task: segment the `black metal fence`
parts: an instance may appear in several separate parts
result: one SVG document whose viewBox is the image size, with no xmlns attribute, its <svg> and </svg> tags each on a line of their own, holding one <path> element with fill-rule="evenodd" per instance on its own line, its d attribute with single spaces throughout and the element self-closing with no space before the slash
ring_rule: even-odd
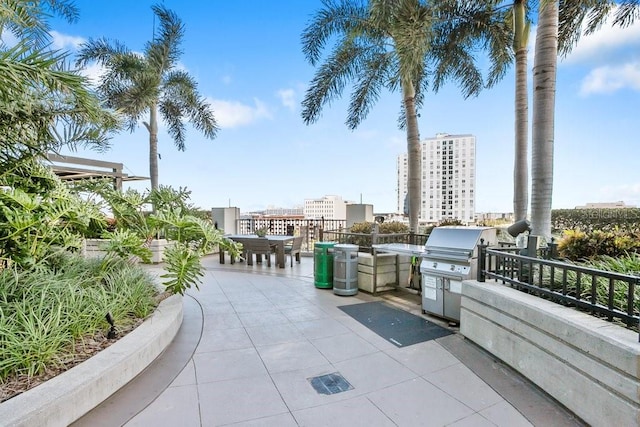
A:
<svg viewBox="0 0 640 427">
<path fill-rule="evenodd" d="M 490 248 L 481 243 L 478 254 L 478 281 L 483 282 L 487 279 L 494 279 L 519 290 L 588 312 L 595 316 L 614 322 L 624 324 L 627 328 L 638 330 L 640 316 L 640 277 L 593 269 L 555 260 L 519 255 L 518 249 L 512 247 Z M 548 252 L 554 252 L 552 247 Z"/>
</svg>

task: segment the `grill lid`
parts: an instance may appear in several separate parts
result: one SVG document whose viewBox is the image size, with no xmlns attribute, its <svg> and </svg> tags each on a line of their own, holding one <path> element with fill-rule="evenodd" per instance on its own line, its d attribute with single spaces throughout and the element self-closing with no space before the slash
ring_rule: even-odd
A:
<svg viewBox="0 0 640 427">
<path fill-rule="evenodd" d="M 437 227 L 432 230 L 428 239 L 425 245 L 425 250 L 428 255 L 440 258 L 450 258 L 465 259 L 471 256 L 475 248 L 478 244 L 483 231 L 489 229 L 488 227 L 454 227 Z"/>
</svg>

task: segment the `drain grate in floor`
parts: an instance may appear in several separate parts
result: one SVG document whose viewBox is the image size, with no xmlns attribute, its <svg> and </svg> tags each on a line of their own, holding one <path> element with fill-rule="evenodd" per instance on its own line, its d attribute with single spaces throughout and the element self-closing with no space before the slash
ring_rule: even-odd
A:
<svg viewBox="0 0 640 427">
<path fill-rule="evenodd" d="M 346 379 L 336 372 L 337 373 L 333 373 L 311 378 L 308 379 L 315 390 L 320 394 L 330 395 L 353 389 L 353 386 L 346 381 Z"/>
</svg>

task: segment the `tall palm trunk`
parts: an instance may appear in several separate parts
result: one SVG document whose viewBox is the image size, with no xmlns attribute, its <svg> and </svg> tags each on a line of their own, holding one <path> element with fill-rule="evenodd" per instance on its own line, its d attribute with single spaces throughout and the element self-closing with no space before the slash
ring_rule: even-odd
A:
<svg viewBox="0 0 640 427">
<path fill-rule="evenodd" d="M 415 90 L 413 84 L 409 83 L 404 83 L 402 88 L 403 90 L 403 99 L 406 119 L 407 137 L 408 169 L 408 180 L 407 184 L 408 194 L 410 232 L 418 233 L 419 214 L 421 209 L 421 151 L 415 101 Z"/>
<path fill-rule="evenodd" d="M 149 123 L 144 123 L 149 133 L 149 160 L 150 170 L 151 190 L 156 190 L 158 187 L 158 136 L 157 111 L 157 105 L 154 103 L 150 108 L 150 116 Z"/>
<path fill-rule="evenodd" d="M 516 72 L 515 85 L 515 145 L 514 168 L 514 186 L 513 203 L 515 220 L 518 221 L 527 218 L 528 202 L 528 100 L 527 75 L 527 54 L 529 27 L 525 15 L 526 0 L 516 0 L 513 7 L 514 17 L 514 39 L 513 46 L 515 54 L 515 68 Z"/>
<path fill-rule="evenodd" d="M 553 182 L 554 113 L 558 44 L 558 1 L 540 1 L 538 27 L 535 48 L 535 58 L 533 72 L 533 115 L 532 144 L 532 176 L 531 209 L 532 234 L 542 236 L 548 239 L 551 237 L 551 209 Z"/>
</svg>

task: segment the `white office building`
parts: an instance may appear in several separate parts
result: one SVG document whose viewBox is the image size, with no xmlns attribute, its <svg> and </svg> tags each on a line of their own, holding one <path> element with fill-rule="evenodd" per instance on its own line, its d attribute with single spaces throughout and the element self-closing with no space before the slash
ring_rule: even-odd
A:
<svg viewBox="0 0 640 427">
<path fill-rule="evenodd" d="M 340 196 L 331 195 L 327 195 L 319 199 L 305 199 L 303 209 L 304 217 L 308 219 L 333 219 L 346 220 L 346 208 L 347 202 L 343 200 Z"/>
<path fill-rule="evenodd" d="M 473 222 L 475 215 L 476 137 L 470 134 L 454 135 L 442 133 L 433 137 L 421 140 L 422 162 L 421 180 L 422 186 L 422 203 L 419 216 L 420 222 L 436 223 L 446 219 L 457 219 L 465 223 Z M 408 160 L 406 153 L 399 156 L 397 160 L 398 197 L 397 204 L 399 213 L 406 211 Z"/>
</svg>

